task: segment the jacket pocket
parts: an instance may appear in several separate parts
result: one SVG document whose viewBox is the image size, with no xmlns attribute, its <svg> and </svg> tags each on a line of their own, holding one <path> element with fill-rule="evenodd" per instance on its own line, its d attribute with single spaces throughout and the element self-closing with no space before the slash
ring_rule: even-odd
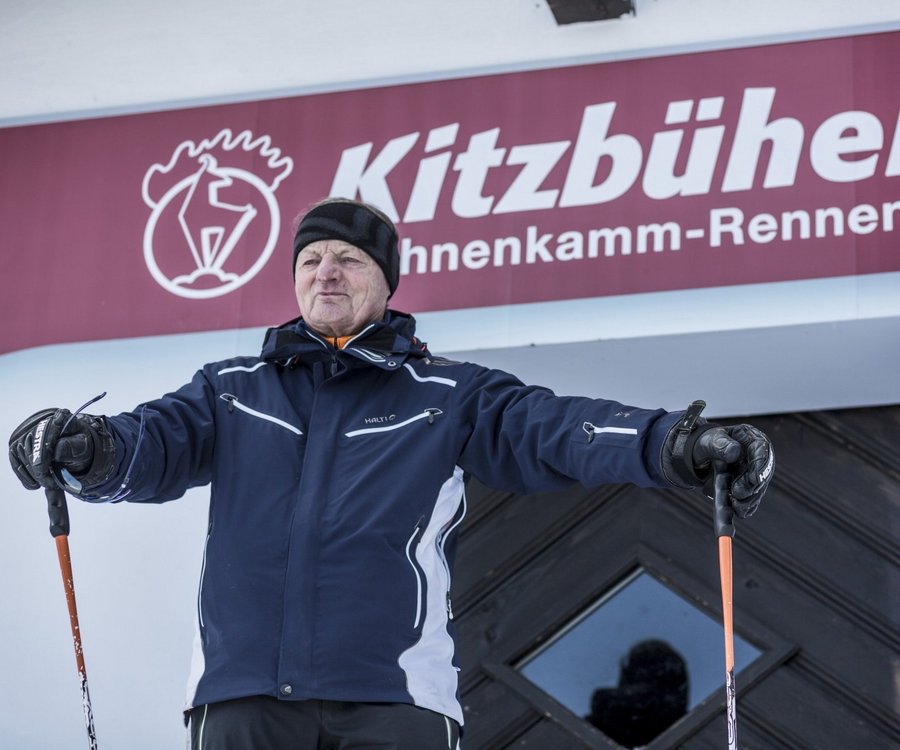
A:
<svg viewBox="0 0 900 750">
<path fill-rule="evenodd" d="M 445 595 L 447 616 L 449 620 L 453 620 L 454 616 L 452 607 L 451 592 L 450 594 L 452 580 L 450 568 L 446 555 L 444 547 L 447 537 L 456 524 L 445 532 L 438 535 L 435 543 L 438 557 L 443 567 L 446 577 L 446 588 Z"/>
<path fill-rule="evenodd" d="M 447 617 L 450 621 L 454 619 L 451 596 L 452 578 L 450 565 L 447 559 L 445 547 L 449 537 L 463 521 L 467 513 L 467 499 L 464 490 L 461 500 L 461 506 L 454 514 L 454 516 L 438 535 L 435 541 L 438 557 L 443 567 L 446 577 L 446 589 L 445 593 Z"/>
<path fill-rule="evenodd" d="M 228 411 L 232 412 L 237 409 L 251 416 L 277 425 L 297 435 L 303 435 L 302 431 L 293 425 L 272 415 L 261 412 L 251 408 L 243 403 L 235 396 L 229 393 L 223 393 L 219 397 L 228 403 Z"/>
<path fill-rule="evenodd" d="M 212 530 L 212 522 L 208 526 L 207 536 L 204 544 L 200 577 L 198 586 L 197 603 L 198 624 L 202 633 L 205 629 L 203 613 L 203 591 L 207 562 L 207 553 Z"/>
<path fill-rule="evenodd" d="M 590 443 L 594 440 L 595 436 L 605 434 L 635 436 L 638 434 L 638 430 L 634 428 L 627 428 L 607 426 L 597 426 L 589 422 L 585 421 L 581 427 L 587 434 L 587 442 Z"/>
<path fill-rule="evenodd" d="M 436 417 L 443 414 L 443 410 L 436 408 L 427 408 L 420 413 L 400 422 L 397 422 L 382 426 L 363 428 L 344 433 L 349 438 L 371 434 L 384 433 L 407 427 L 421 420 L 427 420 L 428 424 L 434 424 Z"/>
<path fill-rule="evenodd" d="M 416 552 L 424 530 L 424 523 L 425 519 L 423 515 L 418 521 L 412 534 L 407 542 L 405 550 L 407 560 L 413 572 L 415 578 L 416 594 L 416 601 L 415 614 L 413 622 L 413 629 L 417 629 L 420 625 L 424 616 L 425 592 L 424 574 L 419 565 L 416 559 Z"/>
</svg>

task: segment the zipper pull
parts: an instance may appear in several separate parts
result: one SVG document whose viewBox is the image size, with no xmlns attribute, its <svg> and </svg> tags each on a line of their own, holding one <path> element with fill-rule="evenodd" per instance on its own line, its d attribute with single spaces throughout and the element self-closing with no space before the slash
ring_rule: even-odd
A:
<svg viewBox="0 0 900 750">
<path fill-rule="evenodd" d="M 433 408 L 429 408 L 425 410 L 428 415 L 427 420 L 429 425 L 434 424 L 434 419 L 436 414 L 440 414 L 442 413 L 440 409 Z"/>
<path fill-rule="evenodd" d="M 234 409 L 234 402 L 238 399 L 232 394 L 225 393 L 221 395 L 221 398 L 226 401 L 227 405 L 227 409 L 229 413 L 233 413 Z"/>
<path fill-rule="evenodd" d="M 589 445 L 593 440 L 595 436 L 595 427 L 592 423 L 588 422 L 583 422 L 583 428 L 588 436 L 587 441 Z"/>
</svg>

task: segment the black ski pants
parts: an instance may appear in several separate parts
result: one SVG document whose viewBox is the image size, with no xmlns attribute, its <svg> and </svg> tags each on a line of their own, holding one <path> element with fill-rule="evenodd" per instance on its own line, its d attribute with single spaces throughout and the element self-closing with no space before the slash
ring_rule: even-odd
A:
<svg viewBox="0 0 900 750">
<path fill-rule="evenodd" d="M 358 703 L 320 700 L 284 701 L 269 696 L 255 696 L 200 706 L 190 712 L 191 750 L 458 750 L 460 731 L 456 722 L 440 714 L 408 704 L 384 703 Z"/>
</svg>

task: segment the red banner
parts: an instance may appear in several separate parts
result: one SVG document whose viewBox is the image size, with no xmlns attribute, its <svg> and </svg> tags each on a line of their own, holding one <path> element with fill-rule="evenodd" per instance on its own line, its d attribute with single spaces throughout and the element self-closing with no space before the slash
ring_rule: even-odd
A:
<svg viewBox="0 0 900 750">
<path fill-rule="evenodd" d="M 296 314 L 289 263 L 291 222 L 309 204 L 331 194 L 363 198 L 396 216 L 402 234 L 403 277 L 393 306 L 415 312 L 898 271 L 900 210 L 899 33 L 882 34 L 480 77 L 0 130 L 0 213 L 3 247 L 1 352 L 50 343 L 259 326 L 280 322 Z"/>
</svg>

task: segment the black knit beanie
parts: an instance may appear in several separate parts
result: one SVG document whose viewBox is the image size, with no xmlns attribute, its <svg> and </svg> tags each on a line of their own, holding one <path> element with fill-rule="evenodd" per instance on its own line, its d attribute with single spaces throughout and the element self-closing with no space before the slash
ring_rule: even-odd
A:
<svg viewBox="0 0 900 750">
<path fill-rule="evenodd" d="M 399 282 L 399 262 L 398 235 L 396 229 L 389 220 L 365 204 L 344 199 L 334 199 L 316 205 L 300 221 L 294 238 L 292 272 L 296 276 L 296 263 L 299 252 L 308 245 L 319 240 L 334 239 L 344 241 L 360 249 L 372 257 L 384 273 L 391 295 L 395 292 Z"/>
</svg>

